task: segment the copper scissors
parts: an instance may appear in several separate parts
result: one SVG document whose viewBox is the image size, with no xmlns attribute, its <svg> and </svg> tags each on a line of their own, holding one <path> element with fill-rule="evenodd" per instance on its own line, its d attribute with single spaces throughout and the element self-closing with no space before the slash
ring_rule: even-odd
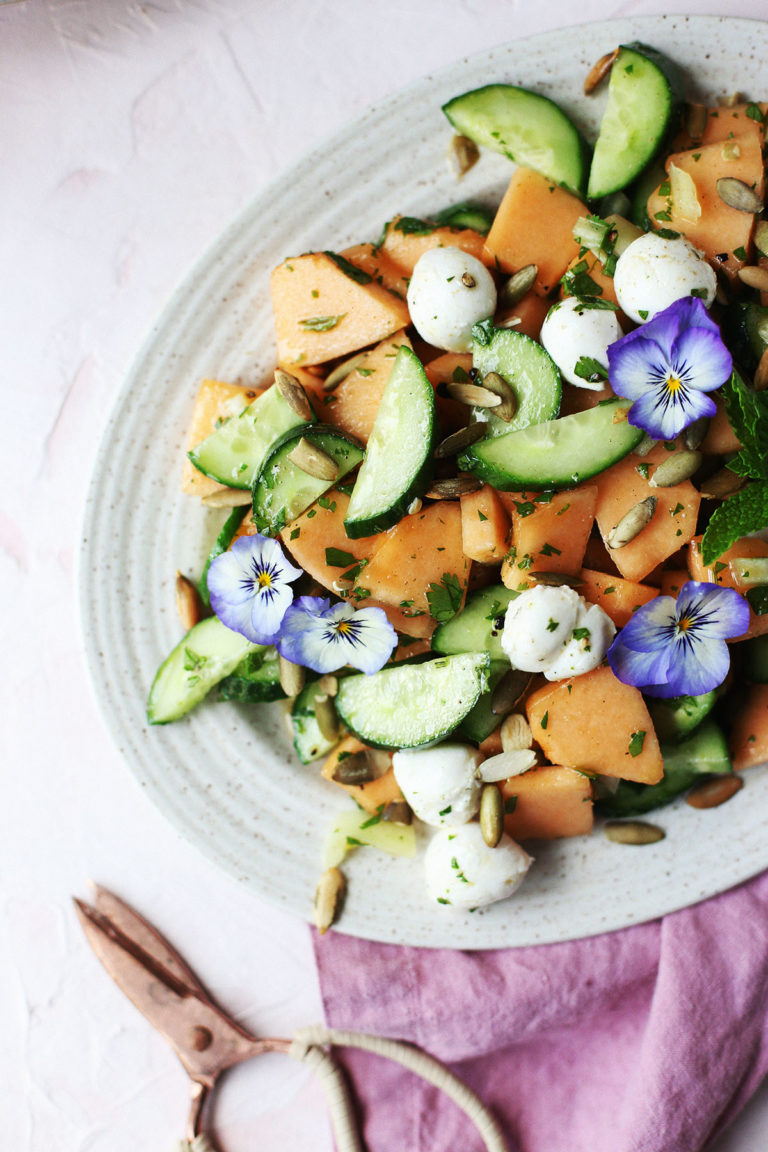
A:
<svg viewBox="0 0 768 1152">
<path fill-rule="evenodd" d="M 281 1052 L 308 1064 L 319 1075 L 327 1097 L 337 1152 L 363 1152 L 350 1095 L 344 1076 L 327 1048 L 334 1045 L 357 1047 L 394 1060 L 442 1090 L 466 1113 L 481 1135 L 489 1152 L 508 1152 L 501 1129 L 474 1092 L 435 1059 L 411 1045 L 395 1040 L 315 1026 L 299 1030 L 292 1039 L 256 1038 L 243 1029 L 216 1004 L 186 962 L 150 923 L 116 895 L 96 885 L 92 905 L 75 898 L 75 908 L 89 943 L 112 978 L 144 1016 L 169 1041 L 190 1078 L 191 1098 L 185 1138 L 177 1152 L 214 1152 L 205 1130 L 206 1105 L 217 1081 L 225 1070 L 265 1052 Z"/>
</svg>

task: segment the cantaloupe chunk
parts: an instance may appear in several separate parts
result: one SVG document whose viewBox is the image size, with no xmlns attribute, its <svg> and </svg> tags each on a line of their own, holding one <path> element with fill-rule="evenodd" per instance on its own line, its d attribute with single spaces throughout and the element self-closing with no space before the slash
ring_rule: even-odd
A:
<svg viewBox="0 0 768 1152">
<path fill-rule="evenodd" d="M 501 739 L 501 727 L 499 724 L 484 740 L 478 744 L 478 749 L 483 753 L 485 757 L 488 757 L 500 754 L 503 750 Z"/>
<path fill-rule="evenodd" d="M 599 389 L 591 389 L 579 387 L 564 382 L 560 412 L 561 416 L 573 414 L 598 406 L 602 401 L 615 398 L 614 392 L 608 384 Z"/>
<path fill-rule="evenodd" d="M 571 260 L 578 255 L 579 248 L 573 237 L 573 228 L 578 218 L 586 214 L 587 209 L 580 200 L 532 170 L 520 167 L 515 170 L 485 242 L 486 255 L 508 275 L 530 264 L 537 264 L 538 274 L 535 291 L 542 296 L 547 296 L 554 290 Z"/>
<path fill-rule="evenodd" d="M 493 266 L 493 261 L 485 251 L 483 235 L 471 229 L 456 229 L 445 226 L 433 228 L 427 231 L 411 230 L 408 217 L 396 217 L 387 226 L 380 250 L 393 265 L 398 268 L 405 277 L 410 277 L 419 258 L 427 251 L 436 247 L 457 247 L 477 258 L 489 266 Z"/>
<path fill-rule="evenodd" d="M 663 776 L 662 756 L 651 718 L 640 691 L 618 680 L 608 666 L 602 666 L 591 672 L 539 688 L 528 697 L 526 709 L 533 736 L 551 762 L 589 773 L 596 773 L 649 784 L 657 783 Z"/>
<path fill-rule="evenodd" d="M 397 265 L 393 263 L 382 249 L 370 243 L 360 243 L 342 251 L 340 255 L 356 267 L 370 275 L 376 282 L 405 299 L 408 283 L 408 275 Z"/>
<path fill-rule="evenodd" d="M 195 402 L 187 440 L 187 450 L 194 448 L 212 433 L 221 421 L 240 414 L 263 390 L 248 388 L 212 379 L 204 379 L 201 384 Z M 206 476 L 196 468 L 185 455 L 182 466 L 181 487 L 182 492 L 202 497 L 223 490 L 227 487 Z"/>
<path fill-rule="evenodd" d="M 468 382 L 470 369 L 474 366 L 471 353 L 446 352 L 425 364 L 425 373 L 435 388 L 440 384 L 455 382 Z"/>
<path fill-rule="evenodd" d="M 598 486 L 596 518 L 604 540 L 627 512 L 646 497 L 653 496 L 657 502 L 652 519 L 633 540 L 621 548 L 611 550 L 611 558 L 625 579 L 641 582 L 660 564 L 689 541 L 695 532 L 700 499 L 700 494 L 690 481 L 664 488 L 652 487 L 649 482 L 656 468 L 669 454 L 664 443 L 659 443 L 642 459 L 631 453 L 591 481 Z"/>
<path fill-rule="evenodd" d="M 366 443 L 373 426 L 380 401 L 399 347 L 413 348 L 403 329 L 379 343 L 375 348 L 366 353 L 360 363 L 326 399 L 323 418 L 335 426 Z"/>
<path fill-rule="evenodd" d="M 584 599 L 601 607 L 618 627 L 622 627 L 629 622 L 636 610 L 659 594 L 658 589 L 645 584 L 629 581 L 623 578 L 582 567 L 580 574 L 583 583 L 576 589 Z"/>
<path fill-rule="evenodd" d="M 310 253 L 287 259 L 271 273 L 271 290 L 279 361 L 287 366 L 322 363 L 376 343 L 409 323 L 407 304 L 374 280 L 361 284 L 347 274 L 326 253 Z"/>
<path fill-rule="evenodd" d="M 730 737 L 730 753 L 734 769 L 740 771 L 768 761 L 768 685 L 751 685 L 745 702 L 737 711 Z"/>
<path fill-rule="evenodd" d="M 749 113 L 757 108 L 765 119 L 768 104 L 741 103 L 730 108 L 719 106 L 708 109 L 707 122 L 700 143 L 706 145 L 722 142 L 745 135 L 753 135 L 762 144 L 765 134 L 764 122 Z"/>
<path fill-rule="evenodd" d="M 540 494 L 498 493 L 511 518 L 512 526 L 510 555 L 503 562 L 501 576 L 504 585 L 513 589 L 525 588 L 535 582 L 530 574 L 536 570 L 558 572 L 577 575 L 581 569 L 585 550 L 592 529 L 598 489 L 591 483 L 565 491 L 552 494 L 548 502 L 540 502 Z"/>
<path fill-rule="evenodd" d="M 734 567 L 731 562 L 739 559 L 768 557 L 768 542 L 756 538 L 744 537 L 720 555 L 712 565 L 704 566 L 701 553 L 701 536 L 697 536 L 690 542 L 688 554 L 688 568 L 691 579 L 705 582 L 716 583 L 722 586 L 734 588 L 743 595 L 750 585 L 739 578 L 739 569 Z M 768 633 L 768 614 L 758 615 L 750 608 L 750 624 L 747 632 L 734 639 L 740 641 Z"/>
<path fill-rule="evenodd" d="M 533 339 L 538 341 L 543 323 L 551 304 L 550 300 L 532 289 L 510 308 L 502 311 L 498 317 L 505 325 L 512 326 L 508 323 L 515 317 L 519 322 L 514 327 L 515 331 L 528 336 Z"/>
<path fill-rule="evenodd" d="M 738 451 L 741 445 L 729 421 L 720 395 L 716 392 L 711 396 L 717 407 L 717 412 L 710 420 L 706 434 L 700 446 L 701 451 L 709 455 L 721 455 Z"/>
<path fill-rule="evenodd" d="M 695 221 L 683 215 L 671 196 L 661 194 L 662 185 L 650 195 L 647 205 L 649 218 L 655 227 L 671 229 L 687 237 L 694 246 L 701 250 L 709 261 L 732 278 L 750 260 L 755 216 L 731 207 L 721 199 L 717 189 L 717 181 L 724 177 L 732 177 L 752 187 L 762 199 L 764 192 L 764 182 L 761 138 L 752 131 L 736 139 L 714 143 L 671 154 L 664 163 L 668 174 L 672 165 L 691 177 L 700 209 L 700 217 Z M 729 159 L 724 158 L 729 147 L 738 154 Z M 735 255 L 742 249 L 746 253 L 743 257 Z"/>
<path fill-rule="evenodd" d="M 502 793 L 508 806 L 514 809 L 505 816 L 505 831 L 516 841 L 532 839 L 552 839 L 590 834 L 593 824 L 592 783 L 588 777 L 568 767 L 543 766 L 504 781 L 501 785 Z"/>
<path fill-rule="evenodd" d="M 493 564 L 501 561 L 507 549 L 507 541 L 510 529 L 510 518 L 496 491 L 490 485 L 484 485 L 480 490 L 462 495 L 460 499 L 462 536 L 462 545 L 465 556 L 482 564 Z"/>
<path fill-rule="evenodd" d="M 403 799 L 402 793 L 395 779 L 391 765 L 384 774 L 373 780 L 361 785 L 346 785 L 333 781 L 346 792 L 364 809 L 372 815 L 377 815 L 390 802 Z M 336 746 L 324 763 L 321 773 L 324 778 L 331 781 L 339 763 L 345 756 L 364 750 L 366 746 L 354 736 L 347 736 Z M 377 750 L 373 753 L 378 757 L 389 756 L 391 761 L 391 754 Z"/>
<path fill-rule="evenodd" d="M 660 592 L 661 596 L 669 596 L 676 598 L 682 587 L 690 578 L 687 569 L 673 568 L 664 571 L 662 574 Z"/>
<path fill-rule="evenodd" d="M 398 607 L 406 614 L 424 612 L 425 616 L 413 615 L 412 620 L 414 629 L 423 621 L 431 621 L 433 631 L 436 622 L 427 614 L 431 611 L 428 594 L 435 594 L 430 585 L 440 585 L 446 574 L 458 581 L 461 599 L 455 606 L 458 612 L 466 593 L 470 562 L 463 552 L 460 508 L 457 502 L 442 500 L 425 506 L 418 512 L 405 517 L 393 528 L 383 535 L 383 541 L 359 577 L 359 583 L 368 589 L 372 598 L 381 603 Z M 424 635 L 413 630 L 410 635 Z"/>
</svg>

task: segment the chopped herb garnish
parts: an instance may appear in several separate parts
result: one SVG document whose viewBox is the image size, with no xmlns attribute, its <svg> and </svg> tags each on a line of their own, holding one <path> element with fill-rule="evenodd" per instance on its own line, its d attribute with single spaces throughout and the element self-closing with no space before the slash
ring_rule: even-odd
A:
<svg viewBox="0 0 768 1152">
<path fill-rule="evenodd" d="M 642 751 L 646 734 L 645 730 L 640 730 L 632 733 L 629 743 L 628 750 L 630 756 L 635 757 L 639 755 Z"/>
<path fill-rule="evenodd" d="M 318 316 L 299 321 L 299 324 L 304 328 L 311 331 L 320 332 L 328 331 L 337 326 L 347 313 L 324 316 Z"/>
<path fill-rule="evenodd" d="M 431 582 L 427 591 L 427 599 L 431 616 L 439 622 L 445 622 L 453 617 L 460 608 L 464 590 L 457 575 L 452 573 L 444 573 L 440 582 Z"/>
</svg>

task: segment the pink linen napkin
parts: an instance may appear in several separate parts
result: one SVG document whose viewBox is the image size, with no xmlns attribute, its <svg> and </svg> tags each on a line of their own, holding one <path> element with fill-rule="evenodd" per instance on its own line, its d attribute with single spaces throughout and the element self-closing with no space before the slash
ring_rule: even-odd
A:
<svg viewBox="0 0 768 1152">
<path fill-rule="evenodd" d="M 513 1152 L 698 1152 L 738 1113 L 768 1071 L 768 872 L 745 884 L 703 903 L 651 923 L 580 941 L 518 949 L 472 952 L 420 949 L 373 943 L 332 932 L 314 941 L 328 1025 L 410 1040 L 448 1064 L 480 1095 L 502 1124 Z M 441 1093 L 389 1062 L 362 1052 L 341 1052 L 362 1108 L 368 1152 L 481 1152 L 480 1138 L 464 1116 Z"/>
</svg>

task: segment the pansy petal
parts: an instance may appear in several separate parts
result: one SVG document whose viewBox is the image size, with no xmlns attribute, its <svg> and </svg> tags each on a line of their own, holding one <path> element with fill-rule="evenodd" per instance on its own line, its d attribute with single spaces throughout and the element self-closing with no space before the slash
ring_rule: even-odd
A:
<svg viewBox="0 0 768 1152">
<path fill-rule="evenodd" d="M 666 685 L 662 686 L 654 685 L 644 689 L 649 695 L 666 698 L 684 695 L 701 695 L 712 690 L 724 681 L 729 670 L 730 656 L 727 646 L 724 641 L 716 640 L 702 643 L 696 641 L 684 642 L 681 636 L 674 646 L 674 658 L 671 660 Z"/>
<path fill-rule="evenodd" d="M 664 685 L 667 680 L 672 650 L 671 644 L 655 651 L 645 652 L 634 651 L 622 644 L 620 635 L 610 647 L 607 654 L 608 663 L 615 676 L 622 682 L 646 691 L 649 685 Z"/>
<path fill-rule="evenodd" d="M 252 599 L 240 604 L 223 603 L 216 606 L 212 596 L 211 604 L 221 622 L 228 628 L 239 633 L 255 644 L 272 644 L 275 639 L 275 633 L 264 631 L 254 626 L 252 606 Z"/>
<path fill-rule="evenodd" d="M 285 612 L 293 599 L 293 592 L 289 585 L 302 573 L 288 562 L 278 542 L 258 534 L 235 540 L 230 550 L 215 558 L 208 569 L 207 580 L 211 606 L 223 623 L 255 643 L 272 643 L 279 629 Z"/>
<path fill-rule="evenodd" d="M 634 426 L 641 428 L 656 440 L 673 440 L 686 427 L 701 415 L 701 401 L 707 402 L 714 412 L 714 403 L 700 393 L 692 393 L 696 403 L 689 404 L 687 400 L 670 400 L 666 387 L 662 385 L 653 391 L 648 391 L 634 402 L 628 413 L 628 422 Z"/>
<path fill-rule="evenodd" d="M 269 588 L 264 588 L 258 591 L 251 602 L 251 615 L 254 631 L 274 636 L 279 630 L 285 613 L 293 600 L 293 592 L 289 585 L 275 583 Z"/>
<path fill-rule="evenodd" d="M 672 361 L 677 374 L 684 382 L 686 388 L 707 392 L 717 389 L 730 377 L 733 365 L 731 355 L 725 347 L 718 333 L 699 328 L 687 328 L 680 335 L 675 345 Z"/>
<path fill-rule="evenodd" d="M 748 602 L 734 589 L 722 587 L 713 583 L 690 581 L 681 587 L 677 602 L 679 617 L 689 616 L 693 619 L 696 636 L 705 639 L 726 639 L 742 635 L 749 626 L 750 615 Z"/>
<path fill-rule="evenodd" d="M 688 326 L 689 318 L 688 299 L 684 298 L 675 302 L 655 315 L 652 319 L 639 330 L 644 339 L 653 340 L 659 348 L 664 358 L 668 363 L 671 359 L 674 346 L 682 330 Z"/>
<path fill-rule="evenodd" d="M 614 392 L 619 396 L 629 399 L 637 399 L 645 395 L 649 388 L 654 388 L 666 379 L 668 372 L 668 363 L 658 345 L 652 340 L 635 340 L 630 342 L 625 338 L 608 347 L 607 353 L 609 368 L 609 382 Z"/>
<path fill-rule="evenodd" d="M 675 599 L 668 596 L 659 596 L 654 598 L 636 612 L 622 629 L 620 635 L 621 643 L 635 651 L 652 651 L 665 643 L 666 639 L 672 636 L 677 617 Z"/>
<path fill-rule="evenodd" d="M 398 643 L 397 635 L 383 609 L 372 607 L 358 610 L 352 623 L 359 629 L 359 638 L 361 642 L 348 657 L 348 662 L 368 676 L 381 669 L 391 655 Z"/>
<path fill-rule="evenodd" d="M 236 605 L 249 601 L 254 593 L 253 581 L 243 568 L 242 564 L 230 550 L 216 557 L 210 564 L 206 579 L 212 606 L 217 615 L 219 614 L 215 603 L 224 603 Z"/>
</svg>

